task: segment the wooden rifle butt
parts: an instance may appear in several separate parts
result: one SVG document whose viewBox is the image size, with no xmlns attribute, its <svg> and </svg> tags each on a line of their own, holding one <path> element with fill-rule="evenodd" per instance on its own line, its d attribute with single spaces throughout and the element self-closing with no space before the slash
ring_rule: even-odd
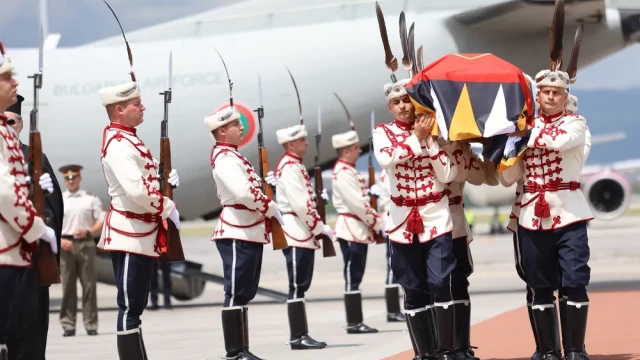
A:
<svg viewBox="0 0 640 360">
<path fill-rule="evenodd" d="M 280 250 L 288 248 L 288 244 L 285 237 L 284 231 L 279 221 L 275 218 L 271 218 L 271 231 L 273 246 L 273 250 Z"/>
<path fill-rule="evenodd" d="M 185 261 L 184 253 L 181 241 L 180 233 L 175 224 L 169 219 L 167 219 L 166 245 L 167 247 L 166 255 L 169 262 L 181 262 Z"/>
<path fill-rule="evenodd" d="M 385 238 L 380 232 L 376 232 L 374 237 L 376 245 L 377 244 L 383 244 L 387 242 L 386 236 Z"/>
<path fill-rule="evenodd" d="M 58 265 L 56 257 L 51 248 L 49 243 L 45 242 L 44 240 L 40 240 L 38 245 L 37 264 L 38 285 L 43 285 L 43 286 L 61 283 L 61 280 L 58 269 Z"/>
<path fill-rule="evenodd" d="M 332 257 L 336 256 L 336 252 L 331 238 L 324 234 L 321 235 L 322 241 L 323 258 L 324 257 Z"/>
</svg>

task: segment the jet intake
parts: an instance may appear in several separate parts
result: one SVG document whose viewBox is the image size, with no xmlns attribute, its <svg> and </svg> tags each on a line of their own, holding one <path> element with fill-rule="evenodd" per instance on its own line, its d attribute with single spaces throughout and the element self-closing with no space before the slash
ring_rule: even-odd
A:
<svg viewBox="0 0 640 360">
<path fill-rule="evenodd" d="M 631 199 L 631 186 L 627 179 L 622 175 L 614 171 L 608 170 L 593 175 L 587 179 L 584 193 L 596 219 L 607 220 L 612 220 L 623 215 L 629 206 Z"/>
<path fill-rule="evenodd" d="M 622 31 L 624 39 L 627 43 L 633 43 L 640 42 L 640 9 L 629 10 L 619 9 L 620 14 Z"/>
</svg>

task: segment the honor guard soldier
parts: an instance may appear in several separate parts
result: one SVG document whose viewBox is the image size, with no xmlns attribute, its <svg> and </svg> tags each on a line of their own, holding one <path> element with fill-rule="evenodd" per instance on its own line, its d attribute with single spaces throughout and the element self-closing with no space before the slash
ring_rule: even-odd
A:
<svg viewBox="0 0 640 360">
<path fill-rule="evenodd" d="M 64 178 L 67 189 L 63 194 L 65 212 L 62 232 L 60 268 L 63 292 L 60 314 L 60 322 L 64 331 L 63 336 L 75 336 L 77 305 L 77 295 L 76 284 L 79 278 L 82 288 L 82 307 L 84 327 L 88 335 L 97 335 L 98 323 L 98 317 L 96 283 L 96 248 L 93 236 L 101 233 L 105 214 L 100 199 L 96 196 L 81 189 L 80 185 L 82 180 L 81 175 L 82 166 L 73 164 L 62 166 L 59 170 Z"/>
<path fill-rule="evenodd" d="M 269 219 L 275 217 L 283 225 L 281 214 L 275 202 L 269 199 L 261 190 L 262 183 L 259 176 L 251 164 L 237 149 L 242 139 L 244 129 L 240 120 L 240 114 L 235 107 L 227 107 L 205 118 L 205 123 L 216 142 L 211 154 L 212 175 L 216 185 L 218 197 L 223 208 L 211 239 L 215 242 L 223 263 L 224 283 L 224 307 L 222 311 L 222 325 L 227 359 L 242 360 L 260 359 L 249 351 L 248 303 L 256 296 L 260 276 L 264 245 L 270 242 L 266 224 Z"/>
<path fill-rule="evenodd" d="M 332 183 L 332 202 L 338 214 L 335 224 L 335 235 L 338 240 L 343 255 L 344 265 L 345 291 L 344 296 L 348 334 L 378 333 L 377 329 L 372 328 L 363 323 L 362 296 L 359 287 L 363 277 L 366 265 L 368 245 L 375 243 L 374 235 L 383 228 L 382 219 L 370 205 L 369 190 L 366 181 L 355 167 L 355 163 L 361 153 L 357 131 L 352 130 L 345 133 L 337 134 L 332 137 L 332 146 L 337 150 L 339 158 L 334 165 Z"/>
<path fill-rule="evenodd" d="M 472 240 L 472 233 L 467 220 L 464 207 L 464 187 L 466 182 L 475 185 L 486 184 L 490 186 L 495 186 L 499 184 L 498 175 L 493 164 L 482 159 L 472 151 L 468 140 L 443 143 L 441 147 L 447 154 L 451 154 L 457 168 L 457 173 L 453 181 L 446 185 L 453 228 L 452 234 L 453 252 L 456 258 L 456 266 L 452 273 L 452 292 L 455 311 L 455 333 L 456 337 L 455 354 L 456 360 L 478 360 L 471 348 L 470 340 L 471 303 L 468 288 L 469 284 L 468 277 L 474 272 L 473 261 L 469 245 Z"/>
<path fill-rule="evenodd" d="M 524 178 L 518 217 L 518 238 L 520 249 L 522 270 L 528 286 L 533 289 L 532 311 L 540 355 L 546 359 L 561 359 L 557 315 L 553 292 L 559 288 L 566 298 L 565 322 L 566 326 L 565 355 L 567 359 L 576 360 L 587 359 L 584 348 L 589 300 L 586 288 L 590 279 L 588 238 L 586 224 L 593 216 L 579 183 L 585 156 L 586 120 L 578 114 L 566 115 L 565 110 L 568 95 L 569 77 L 567 72 L 544 70 L 536 74 L 537 94 L 541 114 L 526 132 L 517 132 L 518 136 L 529 135 L 528 147 L 521 161 L 500 174 L 503 185 L 508 186 Z"/>
<path fill-rule="evenodd" d="M 386 249 L 387 270 L 385 280 L 385 300 L 387 311 L 387 322 L 402 322 L 406 321 L 406 316 L 400 311 L 399 290 L 400 286 L 395 278 L 391 267 L 390 256 L 390 246 L 388 238 L 385 234 L 387 240 Z M 391 201 L 390 196 L 390 186 L 389 177 L 383 168 L 376 178 L 376 184 L 370 190 L 370 194 L 378 196 L 378 214 L 380 214 L 382 222 L 385 223 L 388 216 Z"/>
<path fill-rule="evenodd" d="M 314 270 L 315 250 L 320 248 L 319 239 L 323 233 L 332 239 L 333 235 L 331 228 L 323 223 L 316 209 L 316 201 L 324 201 L 324 199 L 316 199 L 314 188 L 302 160 L 307 151 L 308 145 L 306 127 L 302 124 L 279 130 L 276 133 L 278 143 L 284 146 L 285 153 L 276 165 L 275 172 L 278 208 L 282 213 L 284 224 L 283 228 L 288 247 L 282 250 L 286 260 L 286 264 L 289 280 L 289 289 L 287 305 L 290 330 L 290 343 L 291 349 L 320 349 L 326 347 L 326 343 L 316 341 L 309 336 L 305 306 L 305 294 L 310 287 Z"/>
<path fill-rule="evenodd" d="M 160 248 L 166 245 L 166 231 L 162 220 L 171 219 L 179 230 L 179 214 L 173 201 L 160 193 L 158 163 L 138 136 L 136 127 L 142 123 L 145 108 L 141 100 L 141 92 L 137 82 L 128 82 L 123 84 L 100 89 L 101 101 L 107 112 L 110 122 L 103 131 L 102 152 L 101 160 L 111 202 L 110 207 L 105 216 L 104 225 L 98 247 L 111 253 L 117 289 L 117 301 L 119 309 L 117 320 L 117 345 L 120 359 L 147 359 L 142 335 L 140 318 L 147 303 L 150 279 L 153 269 L 154 262 L 160 254 Z M 168 181 L 173 187 L 178 186 L 179 180 L 176 170 L 172 170 Z"/>
<path fill-rule="evenodd" d="M 418 117 L 404 87 L 409 80 L 402 80 L 396 83 L 384 85 L 384 92 L 390 110 L 396 121 L 376 126 L 373 135 L 374 153 L 379 164 L 389 174 L 391 194 L 390 214 L 385 226 L 391 244 L 391 265 L 395 276 L 405 292 L 404 304 L 407 316 L 407 322 L 417 358 L 434 357 L 441 359 L 454 359 L 455 343 L 454 310 L 451 283 L 456 260 L 452 247 L 452 232 L 453 228 L 447 193 L 446 183 L 453 181 L 457 173 L 457 167 L 450 157 L 440 146 L 435 137 L 430 135 L 436 117 L 432 114 Z M 433 311 L 435 315 L 436 335 L 433 328 Z"/>
<path fill-rule="evenodd" d="M 5 110 L 17 101 L 17 89 L 18 83 L 13 77 L 14 65 L 5 52 L 4 45 L 0 42 L 0 295 L 0 360 L 8 360 L 9 354 L 7 343 L 10 333 L 10 323 L 15 304 L 21 297 L 19 280 L 29 268 L 37 266 L 33 261 L 33 255 L 36 250 L 40 239 L 49 243 L 53 252 L 58 253 L 57 241 L 54 229 L 46 225 L 44 220 L 38 214 L 29 198 L 29 179 L 27 165 L 20 144 L 17 132 L 8 123 L 8 119 L 4 114 Z M 46 192 L 51 187 L 50 178 L 48 184 L 43 184 L 43 175 L 39 184 Z"/>
</svg>

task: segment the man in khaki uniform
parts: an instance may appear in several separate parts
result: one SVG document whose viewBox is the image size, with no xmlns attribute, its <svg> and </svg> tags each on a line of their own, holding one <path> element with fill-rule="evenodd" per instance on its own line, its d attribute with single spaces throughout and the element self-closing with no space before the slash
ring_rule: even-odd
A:
<svg viewBox="0 0 640 360">
<path fill-rule="evenodd" d="M 60 314 L 60 321 L 64 331 L 63 336 L 75 336 L 77 305 L 77 294 L 76 285 L 78 277 L 82 286 L 82 300 L 83 322 L 88 335 L 97 335 L 98 323 L 95 262 L 96 256 L 96 245 L 92 237 L 101 233 L 105 213 L 98 197 L 92 194 L 80 189 L 81 177 L 80 172 L 83 166 L 77 165 L 65 165 L 58 170 L 63 174 L 67 191 L 63 192 L 64 206 L 64 218 L 62 230 L 60 269 L 63 289 L 63 296 Z"/>
</svg>

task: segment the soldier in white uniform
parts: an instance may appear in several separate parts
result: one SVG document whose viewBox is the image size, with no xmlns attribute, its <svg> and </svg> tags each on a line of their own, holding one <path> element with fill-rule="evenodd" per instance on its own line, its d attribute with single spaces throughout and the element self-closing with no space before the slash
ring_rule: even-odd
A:
<svg viewBox="0 0 640 360">
<path fill-rule="evenodd" d="M 374 153 L 380 165 L 389 175 L 392 202 L 385 227 L 391 243 L 391 263 L 394 275 L 405 291 L 404 303 L 410 334 L 415 344 L 417 358 L 437 356 L 441 359 L 453 359 L 455 346 L 454 309 L 451 285 L 452 273 L 456 266 L 456 259 L 452 249 L 452 223 L 446 184 L 454 180 L 458 168 L 431 133 L 436 117 L 431 115 L 416 118 L 414 108 L 404 87 L 409 80 L 402 80 L 397 83 L 384 85 L 384 93 L 395 121 L 377 126 L 373 135 Z M 433 312 L 435 312 L 437 334 L 432 333 Z"/>
<path fill-rule="evenodd" d="M 260 177 L 251 164 L 238 150 L 238 144 L 242 141 L 243 129 L 239 112 L 234 107 L 228 107 L 205 118 L 205 123 L 216 142 L 211 154 L 212 175 L 216 185 L 218 197 L 223 208 L 211 239 L 215 242 L 223 263 L 224 285 L 224 307 L 222 311 L 222 324 L 227 359 L 242 360 L 260 359 L 249 351 L 248 303 L 255 297 L 259 283 L 264 245 L 270 242 L 269 231 L 266 225 L 269 219 L 275 217 L 283 225 L 282 217 L 275 202 L 269 199 L 261 190 L 262 184 Z"/>
<path fill-rule="evenodd" d="M 586 288 L 590 279 L 588 238 L 586 224 L 593 216 L 579 183 L 585 156 L 586 120 L 578 114 L 566 115 L 565 110 L 568 95 L 569 75 L 561 71 L 542 70 L 536 76 L 540 115 L 526 132 L 518 132 L 517 135 L 529 136 L 528 147 L 522 160 L 501 174 L 501 182 L 507 187 L 523 177 L 524 181 L 518 216 L 518 238 L 520 249 L 522 270 L 528 286 L 533 289 L 532 311 L 540 355 L 546 359 L 561 359 L 557 314 L 553 292 L 559 289 L 567 297 L 565 320 L 566 325 L 565 358 L 574 360 L 587 359 L 584 348 L 589 300 Z"/>
<path fill-rule="evenodd" d="M 469 284 L 468 277 L 474 272 L 473 261 L 469 245 L 473 239 L 471 230 L 467 221 L 464 206 L 464 187 L 466 182 L 475 185 L 487 184 L 494 187 L 499 184 L 498 175 L 493 164 L 487 160 L 483 160 L 472 151 L 469 141 L 456 141 L 442 144 L 442 149 L 451 155 L 457 167 L 457 174 L 453 181 L 446 185 L 453 226 L 452 238 L 453 252 L 456 258 L 456 266 L 452 273 L 452 292 L 455 311 L 455 327 L 456 339 L 455 352 L 456 360 L 479 360 L 475 356 L 470 344 L 471 303 L 468 288 Z"/>
<path fill-rule="evenodd" d="M 11 60 L 6 54 L 4 45 L 0 42 L 0 295 L 0 360 L 8 360 L 8 355 L 7 341 L 9 334 L 10 319 L 15 299 L 19 297 L 18 290 L 18 279 L 23 275 L 27 268 L 38 265 L 33 263 L 32 256 L 37 249 L 39 238 L 49 243 L 54 253 L 58 251 L 55 230 L 45 225 L 45 221 L 38 215 L 29 198 L 29 179 L 27 166 L 20 145 L 17 132 L 8 124 L 8 120 L 4 113 L 6 109 L 17 101 L 17 89 L 18 83 L 13 77 L 14 66 Z M 40 186 L 45 190 L 43 183 L 47 177 L 41 177 Z"/>
<path fill-rule="evenodd" d="M 335 225 L 335 234 L 338 240 L 343 255 L 344 265 L 345 291 L 344 296 L 348 334 L 375 333 L 379 331 L 363 323 L 362 302 L 362 296 L 359 287 L 364 275 L 366 265 L 368 245 L 375 243 L 374 235 L 383 228 L 383 221 L 375 209 L 370 207 L 369 189 L 366 181 L 354 166 L 361 152 L 357 132 L 353 130 L 332 136 L 332 146 L 337 150 L 339 158 L 334 165 L 332 183 L 332 202 L 338 214 Z"/>
<path fill-rule="evenodd" d="M 64 178 L 67 190 L 63 192 L 64 208 L 65 213 L 62 230 L 60 269 L 63 292 L 60 314 L 60 322 L 64 331 L 63 336 L 75 336 L 77 305 L 77 291 L 76 284 L 79 278 L 82 288 L 82 306 L 83 320 L 85 329 L 90 336 L 97 335 L 98 323 L 97 295 L 96 286 L 96 245 L 92 237 L 101 233 L 105 213 L 100 200 L 97 196 L 80 188 L 82 166 L 73 164 L 62 166 L 59 170 Z"/>
<path fill-rule="evenodd" d="M 179 230 L 180 223 L 178 212 L 173 201 L 163 196 L 160 191 L 158 164 L 137 134 L 136 129 L 143 121 L 144 107 L 139 86 L 135 81 L 100 89 L 101 100 L 111 122 L 103 130 L 102 153 L 101 160 L 111 202 L 104 219 L 104 224 L 98 247 L 111 253 L 116 284 L 118 290 L 117 299 L 119 310 L 117 320 L 117 342 L 118 352 L 121 359 L 147 359 L 141 331 L 141 315 L 148 301 L 149 283 L 153 268 L 153 263 L 160 255 L 160 248 L 166 245 L 166 230 L 162 221 L 169 218 Z M 176 188 L 180 182 L 177 173 L 173 168 L 167 181 Z"/>
<path fill-rule="evenodd" d="M 289 280 L 289 291 L 287 305 L 290 330 L 290 343 L 291 349 L 320 349 L 326 347 L 326 343 L 316 341 L 309 336 L 305 306 L 305 293 L 310 288 L 314 269 L 315 251 L 320 248 L 319 239 L 323 233 L 332 239 L 333 235 L 331 228 L 323 223 L 316 209 L 316 200 L 315 191 L 308 173 L 302 161 L 308 147 L 307 132 L 305 125 L 296 125 L 291 127 L 278 130 L 276 134 L 278 143 L 284 146 L 285 153 L 276 165 L 275 172 L 278 208 L 282 213 L 284 224 L 283 228 L 288 245 L 283 251 L 286 260 L 286 264 Z"/>
<path fill-rule="evenodd" d="M 399 297 L 399 290 L 400 286 L 393 275 L 393 271 L 391 267 L 390 254 L 390 246 L 388 236 L 384 234 L 387 241 L 386 246 L 387 271 L 385 279 L 385 300 L 387 311 L 387 322 L 402 322 L 406 321 L 406 317 L 401 311 Z M 389 177 L 383 168 L 376 178 L 376 184 L 370 190 L 370 194 L 378 196 L 377 210 L 381 217 L 385 224 L 387 218 L 391 201 L 390 194 L 390 186 Z"/>
</svg>

